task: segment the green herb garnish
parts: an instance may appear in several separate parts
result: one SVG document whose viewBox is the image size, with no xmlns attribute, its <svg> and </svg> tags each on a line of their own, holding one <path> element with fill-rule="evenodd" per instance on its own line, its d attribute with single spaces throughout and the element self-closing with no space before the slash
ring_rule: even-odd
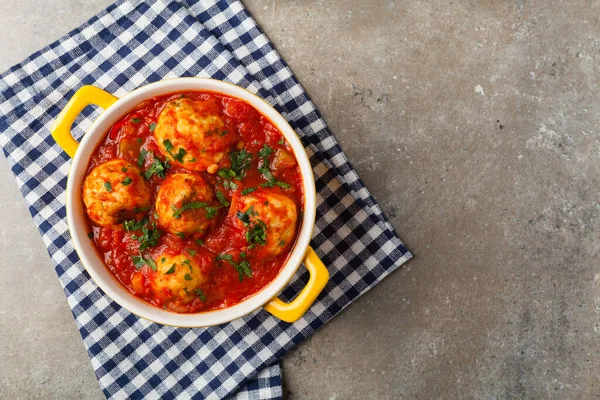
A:
<svg viewBox="0 0 600 400">
<path fill-rule="evenodd" d="M 139 118 L 135 118 L 131 119 L 131 121 L 133 124 L 137 124 L 141 123 L 141 119 Z"/>
<path fill-rule="evenodd" d="M 222 205 L 226 207 L 230 205 L 230 203 L 226 198 L 225 196 L 221 191 L 217 190 L 216 193 L 215 192 L 217 198 Z"/>
<path fill-rule="evenodd" d="M 221 260 L 225 260 L 229 262 L 237 271 L 239 276 L 239 281 L 241 282 L 245 276 L 252 278 L 252 271 L 249 263 L 246 259 L 238 263 L 234 261 L 231 254 L 224 253 L 217 256 L 217 261 Z"/>
<path fill-rule="evenodd" d="M 175 272 L 176 264 L 174 264 L 163 274 L 171 274 Z"/>
<path fill-rule="evenodd" d="M 89 239 L 93 239 L 93 233 L 91 232 L 89 233 L 87 234 L 89 235 L 87 235 Z"/>
<path fill-rule="evenodd" d="M 148 152 L 144 149 L 141 149 L 140 154 L 138 158 L 138 166 L 141 167 L 143 166 L 145 158 Z"/>
<path fill-rule="evenodd" d="M 109 182 L 104 182 L 104 187 L 108 192 L 112 192 L 112 184 Z"/>
<path fill-rule="evenodd" d="M 223 183 L 224 188 L 228 189 L 235 190 L 239 187 L 235 182 L 226 180 Z"/>
<path fill-rule="evenodd" d="M 140 221 L 132 220 L 123 222 L 124 226 L 124 227 L 126 231 L 136 231 L 141 229 L 148 222 L 148 218 L 145 218 Z"/>
<path fill-rule="evenodd" d="M 194 241 L 200 246 L 203 246 L 204 245 L 204 241 L 202 239 L 198 239 Z"/>
<path fill-rule="evenodd" d="M 184 280 L 188 281 L 192 280 L 192 276 L 191 278 L 190 274 L 185 274 L 184 276 Z"/>
<path fill-rule="evenodd" d="M 285 145 L 285 141 L 282 137 L 278 142 L 279 145 Z"/>
<path fill-rule="evenodd" d="M 273 149 L 265 143 L 262 148 L 259 150 L 258 154 L 261 159 L 262 159 L 263 163 L 263 167 L 268 165 L 268 157 L 273 153 Z"/>
<path fill-rule="evenodd" d="M 186 150 L 182 148 L 179 148 L 178 153 L 174 155 L 175 154 L 171 154 L 172 157 L 176 160 L 181 163 L 183 163 L 183 159 L 186 153 Z"/>
<path fill-rule="evenodd" d="M 267 181 L 259 185 L 262 187 L 272 187 L 276 185 L 284 189 L 286 189 L 290 187 L 290 185 L 284 182 L 276 180 L 275 178 L 269 170 L 270 169 L 264 168 L 258 168 L 259 171 Z"/>
<path fill-rule="evenodd" d="M 121 184 L 125 186 L 127 186 L 132 183 L 132 179 L 130 177 L 126 177 L 122 182 L 121 180 Z"/>
<path fill-rule="evenodd" d="M 163 145 L 164 145 L 166 150 L 173 159 L 181 163 L 183 163 L 183 159 L 186 153 L 186 150 L 180 147 L 177 154 L 173 154 L 171 151 L 174 147 L 172 143 L 168 139 L 163 141 Z"/>
<path fill-rule="evenodd" d="M 154 159 L 153 159 L 152 163 L 144 173 L 145 180 L 149 180 L 152 176 L 156 174 L 160 178 L 165 178 L 166 171 L 170 166 L 168 160 L 162 162 L 157 158 L 153 155 Z"/>
<path fill-rule="evenodd" d="M 246 226 L 250 223 L 250 217 L 252 216 L 256 216 L 259 214 L 258 213 L 254 211 L 254 206 L 250 206 L 245 212 L 238 211 L 235 216 L 240 220 L 241 220 L 245 227 Z"/>
<path fill-rule="evenodd" d="M 179 219 L 181 218 L 181 214 L 185 211 L 192 209 L 196 209 L 205 208 L 209 205 L 205 202 L 196 201 L 185 204 L 184 204 L 178 209 L 174 206 L 171 207 L 174 209 L 173 217 Z"/>
<path fill-rule="evenodd" d="M 206 297 L 204 293 L 201 289 L 195 289 L 195 292 L 200 299 L 204 302 L 206 301 Z"/>
<path fill-rule="evenodd" d="M 206 212 L 206 219 L 210 219 L 214 217 L 220 207 L 214 207 L 210 206 L 205 202 L 196 201 L 184 204 L 178 209 L 172 205 L 172 209 L 174 210 L 173 217 L 177 218 L 177 219 L 181 218 L 181 213 L 187 210 L 194 209 L 198 209 L 203 208 Z"/>
<path fill-rule="evenodd" d="M 131 256 L 133 260 L 134 266 L 135 266 L 137 270 L 141 269 L 144 265 L 145 264 L 149 266 L 152 270 L 156 271 L 157 267 L 153 259 L 147 255 L 144 257 L 140 252 L 138 256 Z"/>
<path fill-rule="evenodd" d="M 153 123 L 150 123 L 149 127 L 149 131 L 151 132 L 155 132 L 154 131 L 156 127 L 156 123 L 155 122 L 151 122 Z"/>
<path fill-rule="evenodd" d="M 219 176 L 225 179 L 240 179 L 244 177 L 247 169 L 250 165 L 252 158 L 252 154 L 248 152 L 244 149 L 230 152 L 231 168 L 227 169 L 220 169 L 218 173 Z"/>
<path fill-rule="evenodd" d="M 188 250 L 188 252 L 192 258 L 193 257 L 197 254 L 197 251 L 195 250 Z"/>
<path fill-rule="evenodd" d="M 249 187 L 250 188 L 246 188 L 241 191 L 242 196 L 243 195 L 246 195 L 251 193 L 255 191 L 256 189 L 257 191 L 257 188 Z"/>
<path fill-rule="evenodd" d="M 152 222 L 149 229 L 146 225 L 141 228 L 142 235 L 137 238 L 138 242 L 140 243 L 139 250 L 143 251 L 150 247 L 153 247 L 157 245 L 161 235 L 160 231 L 157 228 L 154 222 Z"/>
<path fill-rule="evenodd" d="M 123 167 L 121 168 L 122 172 L 126 172 L 129 170 L 125 167 Z"/>
<path fill-rule="evenodd" d="M 177 235 L 177 236 L 182 239 L 185 239 L 185 234 L 183 232 L 179 232 L 175 234 Z"/>
<path fill-rule="evenodd" d="M 248 248 L 251 249 L 259 245 L 263 247 L 266 243 L 267 233 L 267 226 L 263 221 L 257 220 L 251 228 L 247 230 L 245 235 L 246 239 L 249 244 Z"/>
</svg>

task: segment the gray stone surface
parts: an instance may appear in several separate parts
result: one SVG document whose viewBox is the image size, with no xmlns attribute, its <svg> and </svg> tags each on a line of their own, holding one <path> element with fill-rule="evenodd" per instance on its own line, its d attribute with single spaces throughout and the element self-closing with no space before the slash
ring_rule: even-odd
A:
<svg viewBox="0 0 600 400">
<path fill-rule="evenodd" d="M 246 1 L 249 8 L 306 88 L 362 177 L 416 257 L 353 305 L 284 359 L 284 375 L 288 399 L 508 398 L 600 398 L 600 195 L 600 105 L 599 66 L 600 3 L 592 1 L 411 1 L 333 2 L 307 1 Z M 0 162 L 1 244 L 5 267 L 0 275 L 0 376 L 0 397 L 99 398 L 101 394 L 52 267 L 4 160 Z M 43 13 L 33 0 L 18 2 L 0 1 L 0 35 L 4 52 L 0 65 L 5 68 L 78 24 L 109 3 L 66 0 L 46 1 Z"/>
</svg>

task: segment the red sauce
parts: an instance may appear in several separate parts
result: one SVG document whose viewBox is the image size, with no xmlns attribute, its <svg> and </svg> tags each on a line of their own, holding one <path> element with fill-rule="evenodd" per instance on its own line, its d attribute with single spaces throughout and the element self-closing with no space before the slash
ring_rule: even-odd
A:
<svg viewBox="0 0 600 400">
<path fill-rule="evenodd" d="M 100 255 L 111 272 L 132 294 L 158 307 L 185 313 L 202 312 L 230 307 L 260 291 L 278 275 L 293 248 L 292 242 L 283 253 L 273 257 L 254 256 L 243 229 L 227 207 L 220 207 L 211 221 L 210 227 L 200 241 L 194 238 L 182 238 L 167 232 L 157 224 L 160 235 L 156 245 L 144 250 L 143 255 L 155 259 L 163 254 L 173 255 L 184 254 L 210 278 L 202 287 L 203 295 L 184 302 L 169 298 L 169 293 L 155 293 L 151 285 L 157 274 L 150 264 L 136 267 L 133 257 L 138 256 L 140 231 L 127 231 L 122 225 L 109 227 L 99 226 L 88 218 L 93 234 L 93 240 Z M 184 97 L 191 100 L 210 100 L 215 102 L 229 135 L 232 135 L 230 153 L 242 148 L 252 154 L 251 163 L 242 179 L 226 179 L 215 173 L 189 171 L 172 163 L 163 179 L 155 174 L 148 179 L 153 194 L 152 201 L 153 206 L 161 182 L 172 174 L 185 172 L 200 175 L 216 191 L 222 192 L 230 203 L 235 191 L 240 193 L 246 188 L 256 188 L 268 181 L 258 168 L 265 162 L 258 154 L 265 144 L 273 150 L 267 158 L 272 174 L 278 181 L 288 183 L 288 188 L 276 186 L 269 189 L 286 195 L 296 203 L 298 212 L 298 224 L 301 219 L 303 204 L 303 191 L 301 174 L 294 157 L 292 164 L 277 168 L 277 151 L 293 156 L 293 152 L 278 129 L 263 115 L 246 102 L 225 95 L 208 92 L 191 91 L 152 98 L 143 102 L 112 126 L 89 160 L 88 174 L 93 167 L 118 157 L 138 166 L 140 151 L 145 150 L 149 153 L 139 168 L 143 171 L 148 169 L 154 157 L 164 161 L 153 133 L 159 115 L 167 103 Z M 223 253 L 232 254 L 236 260 L 248 260 L 253 277 L 242 276 L 231 263 L 217 258 Z M 220 169 L 231 168 L 229 152 L 218 164 Z M 150 224 L 155 223 L 154 205 L 145 216 Z M 235 183 L 232 188 L 226 181 Z M 300 229 L 297 225 L 295 236 Z"/>
</svg>

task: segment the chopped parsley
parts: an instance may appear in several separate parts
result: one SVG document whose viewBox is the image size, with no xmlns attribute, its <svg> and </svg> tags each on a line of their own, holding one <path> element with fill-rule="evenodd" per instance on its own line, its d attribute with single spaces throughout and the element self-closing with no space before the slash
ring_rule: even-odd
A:
<svg viewBox="0 0 600 400">
<path fill-rule="evenodd" d="M 228 133 L 228 131 L 226 130 L 222 132 L 221 132 L 220 136 L 223 137 L 227 135 Z"/>
<path fill-rule="evenodd" d="M 252 154 L 244 149 L 240 149 L 242 150 L 230 152 L 231 168 L 227 169 L 224 168 L 219 170 L 218 175 L 225 179 L 240 179 L 244 177 L 247 169 L 250 165 L 252 158 Z"/>
<path fill-rule="evenodd" d="M 145 158 L 148 152 L 144 149 L 141 149 L 140 154 L 138 158 L 138 166 L 141 167 L 143 166 Z"/>
<path fill-rule="evenodd" d="M 162 256 L 161 261 L 163 264 L 166 260 L 166 258 L 164 257 L 163 258 Z"/>
<path fill-rule="evenodd" d="M 126 220 L 123 224 L 126 231 L 136 231 L 141 229 L 148 222 L 147 218 L 145 218 L 140 221 L 133 220 L 127 221 Z"/>
<path fill-rule="evenodd" d="M 164 145 L 166 150 L 173 159 L 181 163 L 183 163 L 183 159 L 186 154 L 187 153 L 185 149 L 181 148 L 180 147 L 177 154 L 173 154 L 171 151 L 174 147 L 172 143 L 168 139 L 163 141 L 163 145 Z"/>
<path fill-rule="evenodd" d="M 105 181 L 104 183 L 104 187 L 108 192 L 112 192 L 112 186 L 111 182 Z"/>
<path fill-rule="evenodd" d="M 126 172 L 129 170 L 125 167 L 123 167 L 121 168 L 122 172 Z"/>
<path fill-rule="evenodd" d="M 88 236 L 89 239 L 93 239 L 93 232 L 89 232 L 87 236 Z"/>
<path fill-rule="evenodd" d="M 203 208 L 206 212 L 206 219 L 210 219 L 214 217 L 220 207 L 214 207 L 210 206 L 205 202 L 195 201 L 182 205 L 178 210 L 175 206 L 171 206 L 174 211 L 172 216 L 177 219 L 180 219 L 183 212 L 192 209 L 198 209 Z"/>
<path fill-rule="evenodd" d="M 145 264 L 149 266 L 152 270 L 156 271 L 157 267 L 153 259 L 147 255 L 144 257 L 140 252 L 138 256 L 131 256 L 135 267 L 138 270 L 142 268 Z"/>
<path fill-rule="evenodd" d="M 282 239 L 281 239 L 278 244 L 281 248 L 282 247 L 285 245 L 285 241 Z"/>
<path fill-rule="evenodd" d="M 279 145 L 285 145 L 285 141 L 284 138 L 281 138 L 278 142 Z"/>
<path fill-rule="evenodd" d="M 223 183 L 224 188 L 227 189 L 235 190 L 239 187 L 235 182 L 226 180 Z"/>
<path fill-rule="evenodd" d="M 250 217 L 252 216 L 256 216 L 259 214 L 255 211 L 254 210 L 254 206 L 250 206 L 245 212 L 238 211 L 235 216 L 240 220 L 241 220 L 245 227 L 250 223 Z"/>
<path fill-rule="evenodd" d="M 154 122 L 153 122 L 149 124 L 149 130 L 150 132 L 154 132 L 154 131 L 156 127 L 156 123 Z"/>
<path fill-rule="evenodd" d="M 127 186 L 132 183 L 132 179 L 130 177 L 126 177 L 122 182 L 121 180 L 121 184 L 125 186 Z"/>
<path fill-rule="evenodd" d="M 172 207 L 174 211 L 173 213 L 173 217 L 179 219 L 181 218 L 181 214 L 186 211 L 192 209 L 196 209 L 208 207 L 208 203 L 205 202 L 195 201 L 185 204 L 183 204 L 178 210 L 174 205 L 170 206 Z"/>
<path fill-rule="evenodd" d="M 182 148 L 179 148 L 178 153 L 174 155 L 175 154 L 171 154 L 172 157 L 179 162 L 182 163 L 184 162 L 183 159 L 186 153 L 186 150 Z"/>
<path fill-rule="evenodd" d="M 266 244 L 267 232 L 267 226 L 263 221 L 257 220 L 251 228 L 247 230 L 245 235 L 246 239 L 249 244 L 248 248 L 251 249 L 257 246 L 263 246 Z"/>
<path fill-rule="evenodd" d="M 185 239 L 185 234 L 183 232 L 179 232 L 175 234 L 177 235 L 177 236 L 182 239 Z"/>
<path fill-rule="evenodd" d="M 140 243 L 139 250 L 144 252 L 147 248 L 156 246 L 161 236 L 160 232 L 157 228 L 154 222 L 152 222 L 149 229 L 146 225 L 141 228 L 142 234 L 137 240 Z"/>
<path fill-rule="evenodd" d="M 195 292 L 198 297 L 204 302 L 206 301 L 206 297 L 204 293 L 201 289 L 195 289 Z"/>
<path fill-rule="evenodd" d="M 141 123 L 141 119 L 139 118 L 134 118 L 130 121 L 134 124 L 138 124 Z"/>
<path fill-rule="evenodd" d="M 261 159 L 262 159 L 263 163 L 263 167 L 268 167 L 268 157 L 273 153 L 273 149 L 265 143 L 262 148 L 259 150 L 258 154 Z"/>
<path fill-rule="evenodd" d="M 204 241 L 202 239 L 198 239 L 194 241 L 200 246 L 203 246 L 204 245 Z"/>
<path fill-rule="evenodd" d="M 185 274 L 184 276 L 184 280 L 188 281 L 192 280 L 192 278 L 190 274 Z"/>
<path fill-rule="evenodd" d="M 165 178 L 165 174 L 166 170 L 170 167 L 168 160 L 162 162 L 157 158 L 153 155 L 154 158 L 151 165 L 149 167 L 144 173 L 145 180 L 149 180 L 154 174 L 160 178 Z"/>
<path fill-rule="evenodd" d="M 272 187 L 276 185 L 284 189 L 286 189 L 290 187 L 290 185 L 284 182 L 276 180 L 275 178 L 269 170 L 270 169 L 264 168 L 259 168 L 259 171 L 267 181 L 259 185 L 262 187 Z"/>
<path fill-rule="evenodd" d="M 143 141 L 141 138 L 139 138 L 136 140 L 138 144 L 139 142 L 140 144 L 144 142 Z"/>
<path fill-rule="evenodd" d="M 174 264 L 163 274 L 167 275 L 165 274 L 171 274 L 175 272 L 176 264 Z"/>
<path fill-rule="evenodd" d="M 231 254 L 224 253 L 217 256 L 217 261 L 222 260 L 228 261 L 237 271 L 239 276 L 239 281 L 241 282 L 245 276 L 252 278 L 252 271 L 249 263 L 246 259 L 238 263 L 234 261 Z"/>
<path fill-rule="evenodd" d="M 155 222 L 152 222 L 148 228 L 148 220 L 149 219 L 145 218 L 140 221 L 132 220 L 123 222 L 125 231 L 142 231 L 142 235 L 138 236 L 136 235 L 132 235 L 132 238 L 136 240 L 140 243 L 139 251 L 144 251 L 149 248 L 157 245 L 161 235 L 160 231 L 156 228 Z"/>
<path fill-rule="evenodd" d="M 188 250 L 188 252 L 192 258 L 193 257 L 197 254 L 197 251 L 195 250 Z"/>
<path fill-rule="evenodd" d="M 257 188 L 251 187 L 243 189 L 241 193 L 242 195 L 246 195 L 251 193 L 255 191 L 256 189 L 257 191 Z"/>
<path fill-rule="evenodd" d="M 215 194 L 220 203 L 225 207 L 229 206 L 230 204 L 230 203 L 226 198 L 225 196 L 221 191 L 217 190 Z"/>
</svg>

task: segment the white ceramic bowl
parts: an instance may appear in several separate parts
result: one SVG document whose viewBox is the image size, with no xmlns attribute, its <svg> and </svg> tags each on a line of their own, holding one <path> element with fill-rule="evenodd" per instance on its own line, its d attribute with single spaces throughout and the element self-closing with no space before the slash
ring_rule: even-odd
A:
<svg viewBox="0 0 600 400">
<path fill-rule="evenodd" d="M 177 78 L 160 81 L 139 88 L 119 99 L 95 86 L 85 86 L 78 90 L 58 117 L 52 129 L 52 135 L 59 145 L 73 158 L 67 185 L 67 216 L 73 244 L 83 264 L 96 284 L 116 302 L 136 315 L 158 323 L 182 327 L 197 327 L 221 324 L 243 316 L 263 306 L 274 315 L 287 322 L 292 322 L 300 318 L 312 304 L 327 282 L 329 276 L 326 268 L 309 246 L 316 215 L 315 188 L 312 170 L 304 148 L 294 131 L 282 116 L 264 100 L 240 87 L 218 80 L 199 78 Z M 198 90 L 216 92 L 245 100 L 268 118 L 281 132 L 294 151 L 303 178 L 304 194 L 304 212 L 298 238 L 289 258 L 275 279 L 256 294 L 229 308 L 201 313 L 189 314 L 179 314 L 155 307 L 131 294 L 112 274 L 98 255 L 91 240 L 87 237 L 88 231 L 82 197 L 82 185 L 90 158 L 96 147 L 104 138 L 109 128 L 142 101 L 156 96 L 191 90 Z M 310 273 L 309 283 L 291 303 L 285 303 L 276 297 L 292 277 L 303 260 Z M 95 120 L 79 144 L 73 139 L 70 129 L 78 114 L 91 103 L 106 110 Z"/>
</svg>

